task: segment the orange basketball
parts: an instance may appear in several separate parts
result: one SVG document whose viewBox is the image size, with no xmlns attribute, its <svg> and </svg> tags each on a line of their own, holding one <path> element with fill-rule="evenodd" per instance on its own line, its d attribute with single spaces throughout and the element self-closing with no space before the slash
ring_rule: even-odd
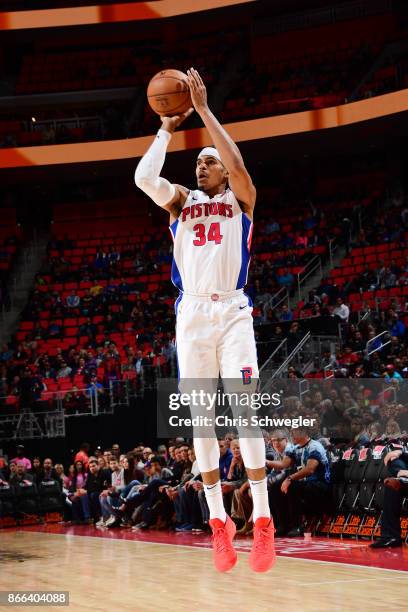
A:
<svg viewBox="0 0 408 612">
<path fill-rule="evenodd" d="M 189 109 L 192 105 L 188 83 L 186 74 L 176 69 L 169 69 L 158 72 L 150 81 L 147 90 L 147 96 L 149 104 L 153 111 L 160 115 L 173 116 L 183 113 Z"/>
</svg>

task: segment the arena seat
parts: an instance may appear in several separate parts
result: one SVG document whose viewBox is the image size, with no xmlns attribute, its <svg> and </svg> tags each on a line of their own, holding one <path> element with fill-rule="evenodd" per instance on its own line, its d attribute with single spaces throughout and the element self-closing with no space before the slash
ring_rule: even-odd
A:
<svg viewBox="0 0 408 612">
<path fill-rule="evenodd" d="M 13 487 L 8 484 L 4 482 L 0 484 L 0 526 L 6 526 L 10 524 L 15 524 L 14 515 L 15 515 L 14 498 L 14 491 Z"/>
<path fill-rule="evenodd" d="M 14 486 L 15 500 L 15 512 L 19 520 L 24 522 L 26 519 L 31 522 L 33 517 L 37 516 L 39 512 L 39 505 L 38 492 L 36 484 L 28 481 L 23 481 L 18 483 Z"/>
<path fill-rule="evenodd" d="M 358 504 L 361 512 L 367 512 L 374 513 L 382 509 L 383 485 L 384 478 L 388 475 L 387 468 L 384 463 L 384 458 L 388 448 L 385 445 L 377 444 L 372 448 L 367 450 L 367 465 L 364 473 L 364 477 L 360 487 Z"/>
<path fill-rule="evenodd" d="M 47 513 L 62 512 L 64 503 L 61 491 L 61 485 L 55 480 L 43 480 L 38 483 L 39 511 L 43 515 Z"/>
</svg>

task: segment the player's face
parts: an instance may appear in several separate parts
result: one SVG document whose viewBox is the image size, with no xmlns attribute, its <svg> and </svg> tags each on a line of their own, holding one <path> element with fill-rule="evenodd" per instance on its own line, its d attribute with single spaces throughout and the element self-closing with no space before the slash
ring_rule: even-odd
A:
<svg viewBox="0 0 408 612">
<path fill-rule="evenodd" d="M 228 174 L 224 166 L 217 158 L 210 156 L 202 156 L 197 159 L 196 166 L 196 170 L 197 184 L 199 189 L 206 192 L 226 183 Z"/>
</svg>

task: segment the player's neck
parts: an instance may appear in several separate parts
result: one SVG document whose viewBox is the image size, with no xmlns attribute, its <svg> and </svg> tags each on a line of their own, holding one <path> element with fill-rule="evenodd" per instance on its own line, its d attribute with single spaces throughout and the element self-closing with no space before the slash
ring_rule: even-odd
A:
<svg viewBox="0 0 408 612">
<path fill-rule="evenodd" d="M 207 190 L 202 190 L 207 196 L 212 197 L 217 196 L 215 195 L 221 194 L 225 192 L 227 188 L 227 185 L 223 184 L 219 185 L 219 186 L 211 188 Z"/>
</svg>

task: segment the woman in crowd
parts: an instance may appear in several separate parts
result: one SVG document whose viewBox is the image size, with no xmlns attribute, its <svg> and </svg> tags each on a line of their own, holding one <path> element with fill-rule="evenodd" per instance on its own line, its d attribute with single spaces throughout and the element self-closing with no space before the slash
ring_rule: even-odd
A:
<svg viewBox="0 0 408 612">
<path fill-rule="evenodd" d="M 395 440 L 401 437 L 402 433 L 400 427 L 398 423 L 394 418 L 390 418 L 387 422 L 386 424 L 385 431 L 385 438 L 389 440 Z"/>
<path fill-rule="evenodd" d="M 97 458 L 98 466 L 101 469 L 108 469 L 108 466 L 104 456 L 102 455 L 101 455 Z"/>
<path fill-rule="evenodd" d="M 34 479 L 34 481 L 41 471 L 42 467 L 40 458 L 37 456 L 33 458 L 32 463 L 32 467 L 30 471 Z"/>
<path fill-rule="evenodd" d="M 69 498 L 72 504 L 72 516 L 74 524 L 78 524 L 82 522 L 88 523 L 92 522 L 90 515 L 89 501 L 86 492 L 85 487 L 87 479 L 87 474 L 85 471 L 84 465 L 82 461 L 76 461 L 74 467 L 74 471 L 69 490 Z"/>
<path fill-rule="evenodd" d="M 75 473 L 75 465 L 71 464 L 68 469 L 68 475 L 63 474 L 63 481 L 64 487 L 68 490 L 72 487 L 73 480 Z"/>
<path fill-rule="evenodd" d="M 63 464 L 59 463 L 58 463 L 54 466 L 58 477 L 61 481 L 62 485 L 64 484 L 65 473 L 64 472 L 64 468 Z"/>
</svg>

